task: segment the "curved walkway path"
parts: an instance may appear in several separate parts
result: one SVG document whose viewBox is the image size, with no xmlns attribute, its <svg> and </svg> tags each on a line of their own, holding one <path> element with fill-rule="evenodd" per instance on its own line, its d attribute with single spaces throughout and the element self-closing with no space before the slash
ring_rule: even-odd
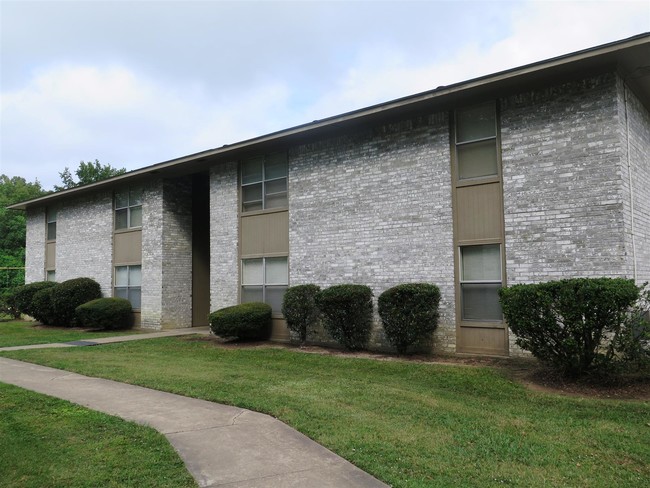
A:
<svg viewBox="0 0 650 488">
<path fill-rule="evenodd" d="M 183 460 L 200 487 L 257 488 L 298 488 L 385 487 L 388 486 L 273 417 L 243 409 L 103 379 L 89 377 L 61 370 L 0 357 L 0 381 L 73 402 L 89 408 L 152 427 L 164 434 Z M 124 336 L 128 341 L 149 338 L 149 333 L 135 336 Z M 156 334 L 175 335 L 172 330 Z M 119 338 L 112 337 L 105 341 L 118 342 Z M 82 343 L 58 347 L 89 345 Z"/>
</svg>

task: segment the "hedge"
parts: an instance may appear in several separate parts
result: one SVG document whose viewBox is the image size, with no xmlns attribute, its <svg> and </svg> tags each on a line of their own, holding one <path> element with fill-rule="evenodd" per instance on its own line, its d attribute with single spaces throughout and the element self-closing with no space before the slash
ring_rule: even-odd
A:
<svg viewBox="0 0 650 488">
<path fill-rule="evenodd" d="M 373 308 L 372 300 L 373 294 L 369 286 L 352 284 L 334 285 L 316 294 L 316 302 L 323 315 L 325 329 L 329 335 L 346 349 L 351 350 L 358 350 L 366 348 L 371 334 L 373 320 L 372 316 Z"/>
<path fill-rule="evenodd" d="M 239 340 L 261 340 L 266 339 L 270 336 L 272 309 L 270 305 L 264 303 L 252 302 L 224 308 L 211 313 L 209 317 L 210 327 L 213 333 L 218 336 L 225 338 L 235 338 Z"/>
<path fill-rule="evenodd" d="M 102 329 L 123 329 L 130 328 L 133 324 L 132 306 L 128 299 L 121 298 L 101 298 L 92 300 L 77 307 L 75 311 L 78 325 L 85 328 Z"/>
<path fill-rule="evenodd" d="M 52 304 L 54 311 L 54 321 L 53 325 L 68 327 L 74 326 L 76 318 L 75 312 L 77 307 L 87 302 L 101 297 L 101 291 L 100 286 L 94 279 L 81 277 L 69 280 L 59 283 L 53 288 L 52 297 Z"/>
<path fill-rule="evenodd" d="M 315 298 L 317 294 L 320 290 L 319 286 L 312 284 L 306 284 L 289 287 L 285 292 L 282 305 L 282 313 L 286 320 L 288 329 L 298 335 L 301 345 L 306 342 L 309 329 L 318 321 L 320 314 Z"/>
<path fill-rule="evenodd" d="M 631 280 L 616 278 L 579 278 L 536 284 L 523 284 L 501 289 L 500 298 L 505 319 L 513 333 L 517 336 L 516 343 L 539 359 L 552 365 L 568 375 L 580 375 L 598 366 L 605 366 L 614 359 L 617 354 L 615 337 L 624 331 L 632 308 L 640 297 L 641 289 Z"/>
<path fill-rule="evenodd" d="M 400 284 L 383 292 L 378 299 L 378 312 L 382 321 L 385 334 L 388 340 L 397 350 L 399 354 L 404 354 L 409 347 L 422 341 L 431 338 L 433 331 L 437 328 L 439 315 L 438 308 L 440 300 L 440 291 L 436 285 L 425 283 Z"/>
</svg>

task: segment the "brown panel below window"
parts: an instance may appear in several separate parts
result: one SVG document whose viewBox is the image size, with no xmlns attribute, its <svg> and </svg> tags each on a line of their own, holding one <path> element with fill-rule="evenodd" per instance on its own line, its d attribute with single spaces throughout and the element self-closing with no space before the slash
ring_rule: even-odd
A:
<svg viewBox="0 0 650 488">
<path fill-rule="evenodd" d="M 507 329 L 504 327 L 489 327 L 483 328 L 474 326 L 472 327 L 465 327 L 461 325 L 458 329 L 457 340 L 457 352 L 462 353 L 489 355 L 508 355 L 508 344 Z"/>
<path fill-rule="evenodd" d="M 279 342 L 289 342 L 290 338 L 289 330 L 286 325 L 286 321 L 282 318 L 275 318 L 275 316 L 272 320 L 272 325 L 271 340 Z"/>
</svg>

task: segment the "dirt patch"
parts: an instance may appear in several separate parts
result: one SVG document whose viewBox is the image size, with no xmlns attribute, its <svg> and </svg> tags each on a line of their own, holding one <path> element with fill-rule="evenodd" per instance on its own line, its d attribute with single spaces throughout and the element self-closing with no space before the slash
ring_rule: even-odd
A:
<svg viewBox="0 0 650 488">
<path fill-rule="evenodd" d="M 333 348 L 310 345 L 301 347 L 293 345 L 259 341 L 253 342 L 238 342 L 224 341 L 213 336 L 203 336 L 201 337 L 184 337 L 179 340 L 207 342 L 224 349 L 244 349 L 271 348 L 286 349 L 298 352 L 352 358 L 361 358 L 386 361 L 404 361 L 422 363 L 474 367 L 489 367 L 497 369 L 508 378 L 522 384 L 530 390 L 572 396 L 605 399 L 628 400 L 650 400 L 650 377 L 646 374 L 631 374 L 613 377 L 589 377 L 573 379 L 563 377 L 534 359 L 485 357 L 452 355 L 434 356 L 419 354 L 403 356 L 387 353 L 362 351 L 350 352 Z"/>
</svg>

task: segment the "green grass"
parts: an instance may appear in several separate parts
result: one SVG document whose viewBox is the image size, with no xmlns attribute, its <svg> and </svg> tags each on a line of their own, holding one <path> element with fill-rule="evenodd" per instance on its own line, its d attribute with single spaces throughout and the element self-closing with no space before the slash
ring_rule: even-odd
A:
<svg viewBox="0 0 650 488">
<path fill-rule="evenodd" d="M 65 342 L 80 340 L 92 340 L 97 338 L 133 334 L 139 331 L 126 330 L 105 332 L 98 332 L 66 329 L 55 327 L 43 327 L 38 324 L 33 322 L 17 321 L 0 322 L 0 347 L 16 346 Z"/>
<path fill-rule="evenodd" d="M 638 401 L 610 401 L 574 398 L 531 392 L 492 369 L 337 357 L 302 353 L 278 348 L 240 349 L 217 347 L 211 342 L 186 338 L 166 338 L 91 348 L 19 351 L 2 355 L 64 369 L 247 408 L 272 414 L 384 481 L 397 487 L 502 486 L 638 487 L 650 485 L 650 404 Z"/>
<path fill-rule="evenodd" d="M 0 383 L 0 486 L 28 488 L 117 487 L 196 487 L 195 483 L 181 460 L 163 436 L 154 430 L 104 414 L 86 409 L 71 403 L 35 393 L 13 386 Z"/>
</svg>

